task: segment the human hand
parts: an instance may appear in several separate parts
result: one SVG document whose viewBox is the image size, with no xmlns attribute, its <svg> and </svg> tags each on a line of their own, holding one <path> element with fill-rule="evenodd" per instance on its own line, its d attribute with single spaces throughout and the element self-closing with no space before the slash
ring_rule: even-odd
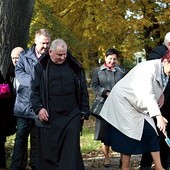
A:
<svg viewBox="0 0 170 170">
<path fill-rule="evenodd" d="M 164 103 L 164 94 L 162 94 L 158 100 L 157 102 L 159 107 L 160 109 Z"/>
<path fill-rule="evenodd" d="M 49 117 L 47 110 L 44 108 L 43 108 L 39 110 L 38 116 L 39 120 L 43 122 L 44 121 L 48 121 L 48 117 Z"/>
<path fill-rule="evenodd" d="M 157 122 L 157 126 L 161 132 L 162 131 L 164 134 L 165 132 L 166 126 L 168 122 L 167 119 L 165 119 L 162 115 L 158 115 L 157 117 L 156 115 Z"/>
</svg>

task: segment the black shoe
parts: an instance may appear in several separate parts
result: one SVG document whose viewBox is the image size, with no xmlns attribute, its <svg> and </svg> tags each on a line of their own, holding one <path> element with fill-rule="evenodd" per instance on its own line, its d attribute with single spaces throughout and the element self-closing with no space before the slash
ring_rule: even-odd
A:
<svg viewBox="0 0 170 170">
<path fill-rule="evenodd" d="M 103 164 L 104 167 L 107 168 L 111 167 L 113 165 L 109 163 L 110 164 Z"/>
</svg>

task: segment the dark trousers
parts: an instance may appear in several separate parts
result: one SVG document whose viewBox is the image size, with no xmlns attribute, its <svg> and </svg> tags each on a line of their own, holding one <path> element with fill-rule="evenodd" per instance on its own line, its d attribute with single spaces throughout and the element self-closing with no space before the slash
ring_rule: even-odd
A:
<svg viewBox="0 0 170 170">
<path fill-rule="evenodd" d="M 31 146 L 30 153 L 30 166 L 36 166 L 36 152 L 37 134 L 37 129 L 34 124 L 34 120 L 29 118 L 17 118 L 17 129 L 15 141 L 12 158 L 12 161 L 10 166 L 10 170 L 17 170 L 21 168 L 22 165 L 23 167 L 23 162 L 22 164 L 25 155 L 27 152 L 28 137 L 30 133 L 30 142 Z"/>
<path fill-rule="evenodd" d="M 6 168 L 6 155 L 5 148 L 6 136 L 2 134 L 0 134 L 0 168 Z"/>
</svg>

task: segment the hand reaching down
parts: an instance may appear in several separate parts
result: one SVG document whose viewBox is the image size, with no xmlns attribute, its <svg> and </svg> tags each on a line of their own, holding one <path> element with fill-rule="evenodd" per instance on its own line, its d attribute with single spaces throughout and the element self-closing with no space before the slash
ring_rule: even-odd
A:
<svg viewBox="0 0 170 170">
<path fill-rule="evenodd" d="M 167 119 L 165 119 L 162 115 L 158 115 L 157 117 L 156 115 L 157 122 L 157 126 L 161 132 L 162 131 L 164 134 L 165 132 L 165 130 L 168 122 Z"/>
<path fill-rule="evenodd" d="M 44 108 L 43 108 L 39 110 L 38 117 L 40 121 L 45 122 L 43 121 L 48 121 L 48 117 L 49 117 L 47 110 Z"/>
</svg>

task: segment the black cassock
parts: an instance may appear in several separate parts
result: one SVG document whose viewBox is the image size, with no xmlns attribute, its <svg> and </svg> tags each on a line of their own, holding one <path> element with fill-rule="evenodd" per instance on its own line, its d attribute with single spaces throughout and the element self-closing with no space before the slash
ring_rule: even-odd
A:
<svg viewBox="0 0 170 170">
<path fill-rule="evenodd" d="M 49 121 L 50 121 L 51 126 L 46 128 L 38 128 L 38 157 L 37 162 L 38 170 L 84 170 L 84 166 L 80 150 L 80 111 L 78 105 L 77 106 L 76 93 L 75 95 L 76 90 L 74 74 L 69 66 L 66 62 L 60 65 L 57 65 L 51 62 L 50 61 L 48 71 L 48 84 L 49 90 L 48 94 L 49 94 L 48 100 L 50 113 L 49 112 L 50 117 Z"/>
</svg>

